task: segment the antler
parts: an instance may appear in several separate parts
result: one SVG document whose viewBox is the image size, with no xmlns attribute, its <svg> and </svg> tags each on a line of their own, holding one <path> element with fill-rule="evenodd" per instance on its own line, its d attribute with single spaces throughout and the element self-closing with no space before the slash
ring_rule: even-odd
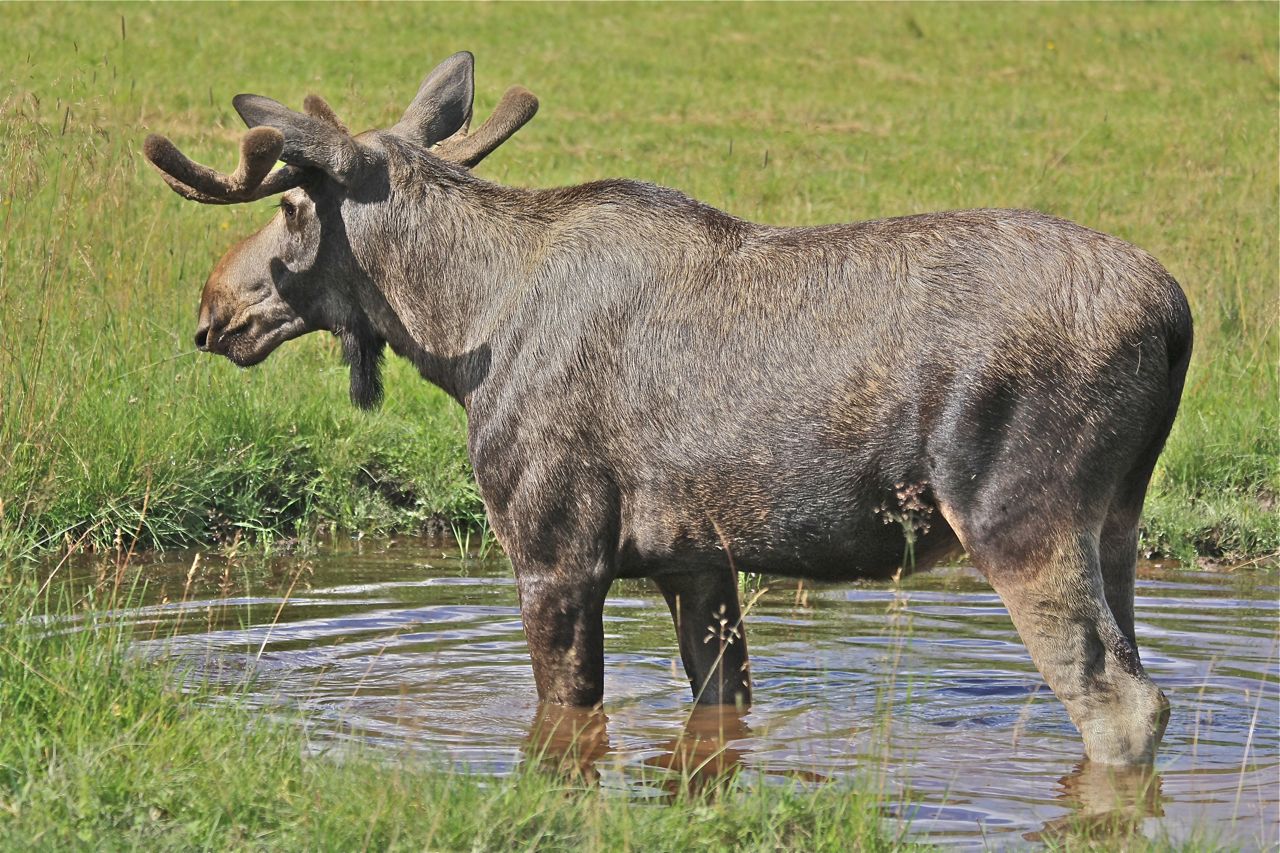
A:
<svg viewBox="0 0 1280 853">
<path fill-rule="evenodd" d="M 432 152 L 441 158 L 470 168 L 476 165 L 529 121 L 538 111 L 538 99 L 528 90 L 519 86 L 513 86 L 507 90 L 493 112 L 473 134 L 468 134 L 466 124 L 455 134 L 439 142 L 432 148 Z"/>
<path fill-rule="evenodd" d="M 277 129 L 266 126 L 253 128 L 245 134 L 240 143 L 240 162 L 234 174 L 226 175 L 189 159 L 166 137 L 156 134 L 148 135 L 143 148 L 145 156 L 159 171 L 169 187 L 185 198 L 207 204 L 230 204 L 254 201 L 299 186 L 305 177 L 305 171 L 292 165 L 272 172 L 272 168 L 279 158 L 284 146 L 284 135 Z"/>
<path fill-rule="evenodd" d="M 349 135 L 349 131 L 345 124 L 341 121 L 330 105 L 319 95 L 312 93 L 305 97 L 303 105 L 304 113 L 327 122 L 344 134 Z"/>
<path fill-rule="evenodd" d="M 240 94 L 233 99 L 233 106 L 251 129 L 240 141 L 241 162 L 230 176 L 186 158 L 168 138 L 153 134 L 146 139 L 143 152 L 171 188 L 185 198 L 208 204 L 228 204 L 254 201 L 301 185 L 312 170 L 320 170 L 341 184 L 351 185 L 379 155 L 356 141 L 328 104 L 316 94 L 307 96 L 302 114 L 264 96 Z M 402 120 L 389 131 L 427 146 L 438 140 L 431 149 L 438 157 L 468 168 L 475 166 L 532 118 L 538 109 L 537 97 L 519 85 L 509 88 L 486 121 L 473 133 L 468 132 L 471 117 L 473 57 L 464 50 L 444 61 L 428 76 Z M 272 172 L 273 165 L 282 158 L 288 165 Z"/>
</svg>

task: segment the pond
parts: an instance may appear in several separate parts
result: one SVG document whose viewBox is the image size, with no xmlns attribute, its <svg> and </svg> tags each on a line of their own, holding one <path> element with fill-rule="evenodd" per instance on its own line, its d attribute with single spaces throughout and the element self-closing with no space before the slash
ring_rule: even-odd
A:
<svg viewBox="0 0 1280 853">
<path fill-rule="evenodd" d="M 578 720 L 577 759 L 601 784 L 644 799 L 666 797 L 661 768 L 674 766 L 709 777 L 732 766 L 770 780 L 856 780 L 881 793 L 888 818 L 910 821 L 910 835 L 928 841 L 977 846 L 1030 846 L 1070 815 L 1096 816 L 1109 830 L 1182 840 L 1196 829 L 1221 842 L 1254 849 L 1276 845 L 1280 790 L 1277 589 L 1273 572 L 1213 574 L 1145 564 L 1138 583 L 1138 632 L 1144 663 L 1174 707 L 1154 773 L 1115 773 L 1084 763 L 1078 734 L 1032 665 L 997 597 L 971 568 L 949 567 L 891 582 L 822 587 L 771 578 L 744 591 L 756 702 L 744 716 L 693 717 L 666 604 L 648 582 L 616 583 L 606 611 L 606 719 Z M 404 540 L 323 548 L 311 556 L 242 561 L 174 554 L 142 566 L 142 605 L 115 615 L 136 625 L 140 653 L 184 658 L 193 678 L 228 687 L 228 694 L 304 724 L 315 750 L 339 749 L 350 742 L 485 773 L 509 773 L 534 753 L 564 749 L 563 733 L 530 738 L 538 708 L 509 565 L 500 556 L 463 558 L 451 543 Z"/>
</svg>

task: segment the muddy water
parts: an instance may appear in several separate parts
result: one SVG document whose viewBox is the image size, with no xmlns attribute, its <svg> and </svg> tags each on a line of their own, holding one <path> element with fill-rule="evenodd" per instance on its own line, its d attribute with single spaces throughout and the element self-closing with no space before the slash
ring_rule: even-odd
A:
<svg viewBox="0 0 1280 853">
<path fill-rule="evenodd" d="M 770 582 L 747 616 L 757 702 L 741 720 L 696 718 L 683 735 L 690 705 L 666 608 L 653 588 L 639 581 L 616 585 L 607 608 L 606 723 L 587 722 L 577 756 L 603 784 L 645 799 L 664 796 L 660 767 L 702 768 L 704 775 L 733 764 L 771 780 L 857 780 L 883 793 L 886 814 L 926 840 L 980 846 L 1028 846 L 1071 816 L 1087 816 L 1110 832 L 1182 839 L 1194 830 L 1247 849 L 1275 846 L 1280 793 L 1277 591 L 1274 573 L 1208 574 L 1146 566 L 1138 587 L 1138 630 L 1144 661 L 1174 707 L 1154 776 L 1112 773 L 1082 763 L 1078 735 L 1033 668 L 996 596 L 970 569 L 946 568 L 891 584 L 798 589 L 795 581 Z M 192 556 L 141 567 L 147 605 L 118 614 L 137 625 L 141 653 L 184 658 L 194 677 L 225 686 L 268 712 L 301 710 L 314 748 L 332 750 L 356 739 L 396 755 L 418 755 L 488 773 L 506 773 L 527 760 L 535 694 L 509 567 L 502 559 L 466 559 L 437 543 L 401 542 L 262 563 L 205 561 L 188 578 Z"/>
</svg>

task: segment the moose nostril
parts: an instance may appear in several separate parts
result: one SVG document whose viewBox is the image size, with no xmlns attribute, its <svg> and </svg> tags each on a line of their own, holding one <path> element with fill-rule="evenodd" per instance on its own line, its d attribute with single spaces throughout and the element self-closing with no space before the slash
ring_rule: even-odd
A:
<svg viewBox="0 0 1280 853">
<path fill-rule="evenodd" d="M 197 329 L 195 337 L 195 344 L 198 349 L 202 351 L 207 351 L 208 326 Z"/>
</svg>

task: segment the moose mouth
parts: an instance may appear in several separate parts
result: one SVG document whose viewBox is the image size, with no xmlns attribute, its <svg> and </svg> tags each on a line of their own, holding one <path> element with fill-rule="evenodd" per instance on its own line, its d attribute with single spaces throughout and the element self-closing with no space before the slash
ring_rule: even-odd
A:
<svg viewBox="0 0 1280 853">
<path fill-rule="evenodd" d="M 208 335 L 200 348 L 211 353 L 222 355 L 239 367 L 246 368 L 262 363 L 280 344 L 306 333 L 307 329 L 305 321 L 298 317 L 293 317 L 271 328 L 264 330 L 255 318 L 222 331 L 216 335 Z M 196 335 L 199 342 L 201 333 Z"/>
</svg>

